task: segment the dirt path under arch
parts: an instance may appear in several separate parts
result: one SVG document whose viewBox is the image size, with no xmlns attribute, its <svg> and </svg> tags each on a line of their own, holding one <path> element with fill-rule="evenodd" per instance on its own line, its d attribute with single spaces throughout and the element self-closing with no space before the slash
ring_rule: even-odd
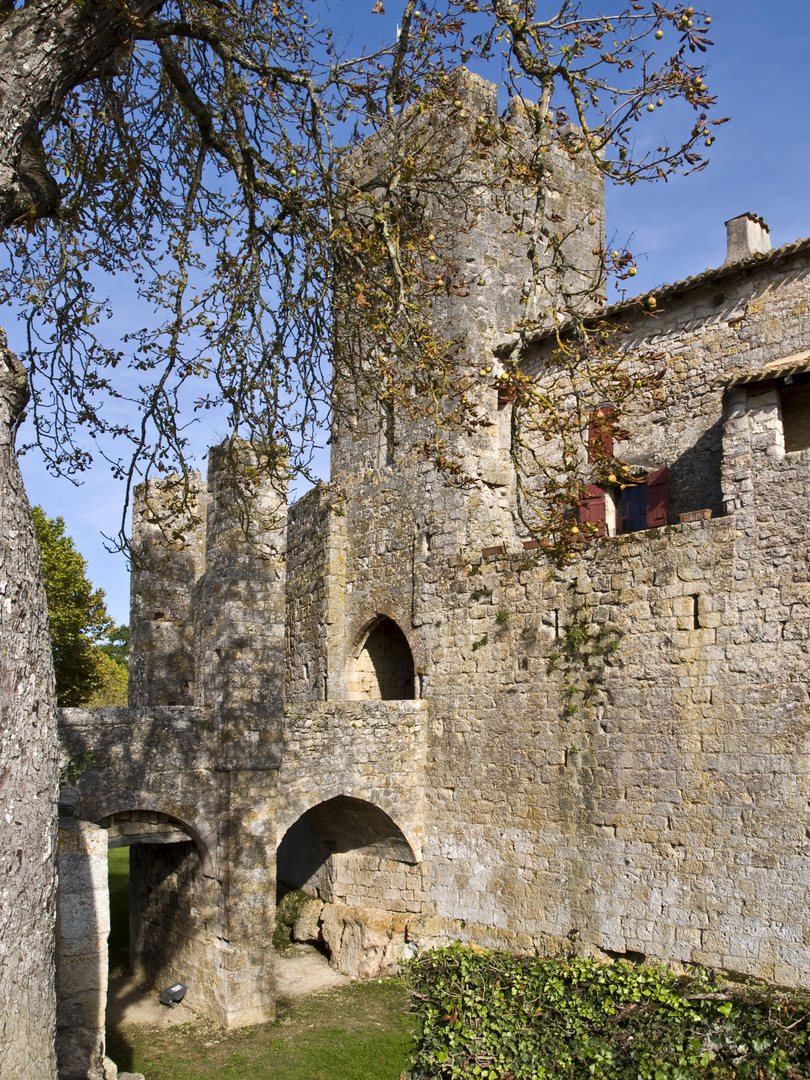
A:
<svg viewBox="0 0 810 1080">
<path fill-rule="evenodd" d="M 122 1024 L 145 1024 L 166 1027 L 182 1024 L 195 1019 L 198 1014 L 183 1002 L 171 1008 L 159 1004 L 158 997 L 160 988 L 143 988 L 133 976 L 124 975 L 111 978 L 108 992 L 107 1025 L 111 1029 Z M 352 980 L 330 968 L 326 957 L 315 948 L 304 944 L 297 944 L 276 955 L 276 982 L 278 999 L 283 1000 L 314 993 L 325 988 L 347 985 Z"/>
</svg>

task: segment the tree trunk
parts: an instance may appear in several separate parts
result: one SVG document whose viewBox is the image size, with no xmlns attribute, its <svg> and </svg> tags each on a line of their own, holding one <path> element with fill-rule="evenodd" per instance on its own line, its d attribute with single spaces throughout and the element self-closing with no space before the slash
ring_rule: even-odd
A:
<svg viewBox="0 0 810 1080">
<path fill-rule="evenodd" d="M 57 785 L 55 706 L 50 640 L 40 560 L 30 512 L 14 450 L 14 434 L 29 393 L 23 365 L 7 349 L 5 336 L 0 330 L 0 814 L 0 1032 L 0 1073 L 23 1080 L 52 1080 L 56 1077 L 54 963 L 56 795 Z M 15 11 L 0 0 L 3 20 L 0 24 L 0 228 L 49 216 L 58 207 L 59 193 L 42 151 L 39 132 L 73 87 L 100 74 L 100 67 L 130 41 L 135 28 L 159 8 L 164 0 L 132 0 L 128 3 L 66 0 L 29 0 Z"/>
<path fill-rule="evenodd" d="M 47 169 L 39 140 L 40 128 L 75 86 L 98 75 L 102 65 L 128 42 L 143 20 L 160 8 L 164 0 L 134 0 L 130 3 L 77 2 L 73 0 L 31 0 L 10 14 L 0 26 L 0 228 L 21 221 L 28 223 L 53 213 L 59 202 L 58 188 Z"/>
<path fill-rule="evenodd" d="M 28 396 L 27 378 L 21 363 L 6 347 L 5 335 L 0 330 L 0 812 L 2 816 L 0 855 L 0 1058 L 3 1076 L 39 1080 L 53 1080 L 56 1074 L 54 1047 L 55 1021 L 53 954 L 55 908 L 55 853 L 57 776 L 54 687 L 46 602 L 33 523 L 14 449 L 15 430 Z"/>
</svg>

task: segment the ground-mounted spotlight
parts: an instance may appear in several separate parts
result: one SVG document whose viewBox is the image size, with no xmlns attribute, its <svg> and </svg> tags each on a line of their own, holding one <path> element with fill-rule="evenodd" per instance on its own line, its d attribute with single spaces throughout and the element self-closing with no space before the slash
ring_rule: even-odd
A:
<svg viewBox="0 0 810 1080">
<path fill-rule="evenodd" d="M 159 996 L 160 1003 L 173 1009 L 174 1004 L 182 1001 L 187 991 L 187 985 L 180 983 L 176 983 L 161 992 Z"/>
</svg>

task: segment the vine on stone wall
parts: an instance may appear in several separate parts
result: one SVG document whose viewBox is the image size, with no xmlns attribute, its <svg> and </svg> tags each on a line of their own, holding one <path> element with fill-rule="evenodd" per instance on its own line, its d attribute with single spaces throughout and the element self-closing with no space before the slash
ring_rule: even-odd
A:
<svg viewBox="0 0 810 1080">
<path fill-rule="evenodd" d="M 619 649 L 621 632 L 605 625 L 594 627 L 585 613 L 581 611 L 576 613 L 571 624 L 563 633 L 560 646 L 549 654 L 546 671 L 549 676 L 559 669 L 563 676 L 563 716 L 567 719 L 576 714 L 580 708 L 590 706 L 599 692 L 604 675 L 606 660 Z"/>
</svg>

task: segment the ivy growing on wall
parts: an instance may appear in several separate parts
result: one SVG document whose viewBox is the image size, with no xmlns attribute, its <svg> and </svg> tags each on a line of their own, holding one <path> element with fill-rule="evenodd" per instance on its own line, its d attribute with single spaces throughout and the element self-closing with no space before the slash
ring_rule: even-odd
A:
<svg viewBox="0 0 810 1080">
<path fill-rule="evenodd" d="M 563 632 L 559 647 L 550 653 L 547 662 L 546 674 L 550 676 L 556 671 L 561 671 L 563 679 L 563 717 L 569 718 L 578 712 L 581 707 L 590 705 L 599 691 L 607 658 L 619 649 L 621 632 L 604 625 L 595 627 L 584 612 L 577 612 L 571 624 Z"/>
<path fill-rule="evenodd" d="M 697 968 L 682 976 L 665 967 L 620 962 L 609 964 L 582 958 L 554 959 L 488 952 L 456 945 L 423 955 L 412 962 L 413 1006 L 421 1027 L 407 1080 L 468 1080 L 479 1077 L 489 1080 L 773 1080 L 781 1078 L 799 1079 L 810 1075 L 810 995 L 725 985 L 718 976 Z"/>
</svg>

